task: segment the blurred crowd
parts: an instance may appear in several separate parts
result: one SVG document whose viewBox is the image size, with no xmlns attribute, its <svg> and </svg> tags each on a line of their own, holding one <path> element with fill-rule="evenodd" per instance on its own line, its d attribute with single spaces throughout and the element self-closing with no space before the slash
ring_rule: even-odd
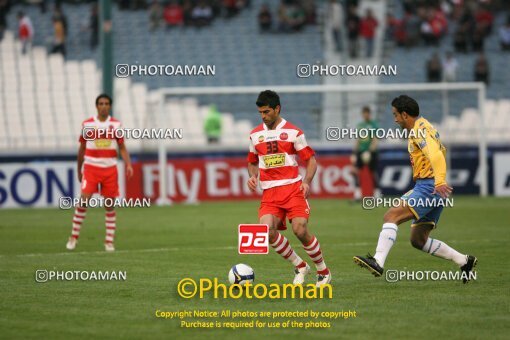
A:
<svg viewBox="0 0 510 340">
<path fill-rule="evenodd" d="M 434 52 L 430 58 L 427 61 L 425 66 L 427 79 L 428 82 L 439 82 L 443 81 L 448 82 L 456 82 L 459 64 L 453 53 L 450 51 L 445 54 L 443 59 L 438 52 Z M 484 53 L 480 53 L 474 61 L 472 73 L 472 81 L 483 82 L 488 86 L 490 82 L 490 68 L 489 63 Z"/>
<path fill-rule="evenodd" d="M 350 58 L 357 58 L 361 56 L 369 58 L 373 56 L 374 47 L 374 43 L 379 23 L 371 9 L 366 9 L 361 17 L 359 13 L 359 2 L 354 0 L 346 1 L 329 0 L 329 3 L 326 12 L 328 27 L 330 27 L 336 51 L 341 53 L 344 49 L 344 45 L 346 45 L 346 49 Z M 364 52 L 359 53 L 363 45 Z M 361 40 L 364 44 L 359 44 Z M 346 44 L 343 43 L 346 39 Z"/>
<path fill-rule="evenodd" d="M 315 0 L 280 0 L 277 10 L 273 12 L 268 4 L 263 4 L 259 10 L 258 17 L 259 28 L 261 33 L 288 33 L 299 32 L 307 25 L 314 25 L 316 22 L 316 9 Z"/>
<path fill-rule="evenodd" d="M 210 25 L 217 18 L 232 18 L 239 14 L 245 8 L 250 7 L 252 1 L 248 0 L 156 0 L 152 0 L 148 8 L 149 14 L 150 29 L 153 30 L 163 26 L 169 29 L 176 27 L 190 27 L 201 28 Z"/>
<path fill-rule="evenodd" d="M 45 16 L 49 9 L 48 7 L 53 7 L 48 18 L 52 25 L 53 31 L 53 37 L 44 37 L 48 44 L 48 49 L 50 53 L 59 53 L 66 57 L 66 44 L 69 34 L 68 20 L 61 6 L 62 1 L 54 1 L 52 6 L 48 6 L 48 0 L 33 1 L 33 3 L 40 6 L 41 11 Z M 34 37 L 37 33 L 30 17 L 22 10 L 16 11 L 17 27 L 10 27 L 17 32 L 17 37 L 21 43 L 21 53 L 24 54 L 30 50 Z M 77 25 L 82 32 L 90 32 L 89 44 L 91 49 L 95 49 L 99 42 L 99 11 L 97 3 L 92 2 L 90 6 L 90 10 L 88 18 L 81 27 Z M 8 28 L 7 16 L 11 9 L 14 2 L 10 0 L 0 0 L 0 42 L 2 41 L 4 31 Z"/>
<path fill-rule="evenodd" d="M 398 18 L 391 12 L 386 15 L 387 30 L 386 35 L 387 39 L 395 41 L 398 46 L 412 47 L 421 45 L 430 46 L 438 46 L 441 40 L 447 35 L 452 34 L 452 48 L 456 53 L 483 52 L 485 43 L 485 39 L 496 31 L 499 37 L 502 50 L 508 50 L 510 43 L 510 15 L 505 25 L 495 28 L 494 24 L 496 9 L 494 2 L 490 0 L 430 0 L 426 1 L 410 0 L 403 0 L 404 17 Z"/>
<path fill-rule="evenodd" d="M 409 48 L 420 46 L 439 46 L 442 39 L 448 35 L 451 39 L 450 51 L 441 56 L 439 52 L 434 52 L 426 62 L 425 66 L 427 81 L 432 82 L 444 81 L 449 82 L 456 82 L 459 69 L 459 64 L 454 54 L 476 53 L 472 60 L 472 80 L 490 84 L 490 63 L 485 53 L 487 37 L 497 34 L 501 51 L 510 51 L 510 15 L 508 11 L 509 2 L 485 0 L 431 0 L 427 1 L 411 0 L 403 0 L 403 6 L 404 14 L 402 18 L 397 18 L 391 13 L 387 13 L 387 27 L 386 38 L 393 41 L 399 46 Z M 495 15 L 500 12 L 506 13 L 506 18 L 504 23 L 498 27 L 495 26 Z M 459 70 L 466 74 L 468 70 Z"/>
<path fill-rule="evenodd" d="M 4 32 L 7 28 L 7 16 L 10 10 L 11 6 L 10 0 L 0 0 L 0 42 L 3 38 Z"/>
<path fill-rule="evenodd" d="M 117 5 L 120 10 L 144 11 L 148 13 L 150 31 L 163 27 L 169 28 L 176 27 L 192 27 L 201 28 L 209 25 L 217 18 L 233 18 L 244 9 L 251 5 L 251 0 L 155 0 L 151 1 L 143 0 L 117 0 Z M 64 1 L 33 0 L 30 4 L 39 6 L 41 12 L 44 16 L 51 9 L 51 22 L 53 26 L 53 37 L 45 37 L 48 43 L 48 49 L 50 53 L 59 53 L 66 56 L 66 44 L 69 34 L 67 20 L 60 4 Z M 99 9 L 98 2 L 92 1 L 85 1 L 90 3 L 90 10 L 88 20 L 74 25 L 82 32 L 89 32 L 89 47 L 94 50 L 99 44 Z M 26 53 L 30 48 L 36 32 L 31 19 L 23 10 L 16 11 L 17 27 L 10 28 L 17 31 L 17 36 L 22 44 L 22 53 Z M 12 0 L 0 0 L 0 42 L 3 37 L 3 33 L 8 27 L 7 17 L 16 1 Z"/>
</svg>

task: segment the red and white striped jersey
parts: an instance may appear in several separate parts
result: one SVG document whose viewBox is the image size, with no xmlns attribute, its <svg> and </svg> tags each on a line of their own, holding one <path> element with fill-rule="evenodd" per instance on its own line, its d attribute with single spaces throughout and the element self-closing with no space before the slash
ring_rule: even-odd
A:
<svg viewBox="0 0 510 340">
<path fill-rule="evenodd" d="M 274 130 L 269 130 L 265 124 L 261 124 L 252 130 L 250 136 L 250 144 L 248 156 L 248 162 L 253 163 L 258 163 L 260 174 L 259 179 L 261 188 L 265 190 L 274 187 L 286 185 L 300 181 L 301 177 L 298 170 L 297 156 L 306 161 L 316 153 L 308 146 L 303 131 L 288 122 L 283 118 L 282 121 Z"/>
<path fill-rule="evenodd" d="M 104 168 L 116 166 L 117 162 L 117 149 L 119 145 L 124 143 L 124 138 L 115 138 L 116 134 L 112 132 L 121 127 L 120 121 L 110 116 L 103 122 L 98 119 L 96 115 L 86 120 L 82 124 L 82 133 L 80 136 L 79 141 L 86 144 L 86 148 L 84 160 L 84 164 Z"/>
</svg>

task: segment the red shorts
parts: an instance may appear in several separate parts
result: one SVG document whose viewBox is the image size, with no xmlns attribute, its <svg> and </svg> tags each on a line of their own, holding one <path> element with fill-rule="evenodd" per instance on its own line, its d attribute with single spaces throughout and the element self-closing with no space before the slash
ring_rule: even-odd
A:
<svg viewBox="0 0 510 340">
<path fill-rule="evenodd" d="M 104 197 L 114 198 L 119 196 L 118 175 L 117 166 L 105 168 L 98 167 L 85 164 L 83 170 L 83 174 L 81 186 L 82 193 L 91 194 L 98 192 Z M 100 184 L 100 190 L 98 189 Z"/>
<path fill-rule="evenodd" d="M 270 214 L 276 216 L 282 221 L 282 225 L 277 228 L 281 230 L 286 230 L 286 219 L 292 220 L 295 217 L 302 217 L 308 219 L 310 214 L 310 207 L 300 188 L 302 182 L 298 180 L 298 182 L 283 186 L 274 187 L 263 191 L 262 199 L 259 211 L 259 218 L 265 215 Z"/>
</svg>

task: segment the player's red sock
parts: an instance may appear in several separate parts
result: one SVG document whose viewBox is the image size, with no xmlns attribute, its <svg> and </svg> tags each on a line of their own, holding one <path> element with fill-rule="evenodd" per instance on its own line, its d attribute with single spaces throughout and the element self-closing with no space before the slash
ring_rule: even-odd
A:
<svg viewBox="0 0 510 340">
<path fill-rule="evenodd" d="M 325 275 L 329 273 L 329 269 L 327 268 L 323 270 L 317 270 L 317 274 L 321 275 Z"/>
<path fill-rule="evenodd" d="M 74 212 L 72 228 L 72 232 L 71 236 L 76 239 L 78 239 L 83 221 L 85 219 L 87 208 L 83 207 L 76 207 Z"/>
<path fill-rule="evenodd" d="M 300 264 L 296 265 L 297 270 L 298 269 L 302 268 L 306 266 L 306 262 L 302 260 L 302 262 Z"/>
<path fill-rule="evenodd" d="M 105 242 L 108 243 L 113 243 L 115 234 L 116 226 L 116 212 L 114 211 L 106 211 L 105 216 L 106 235 Z"/>
<path fill-rule="evenodd" d="M 285 259 L 292 263 L 296 267 L 304 266 L 307 264 L 295 253 L 286 237 L 279 233 L 275 242 L 271 244 L 274 250 L 279 254 Z"/>
<path fill-rule="evenodd" d="M 307 244 L 303 244 L 305 250 L 315 264 L 318 272 L 320 274 L 327 274 L 328 270 L 323 258 L 319 242 L 318 241 L 315 236 L 313 236 L 311 241 Z"/>
</svg>

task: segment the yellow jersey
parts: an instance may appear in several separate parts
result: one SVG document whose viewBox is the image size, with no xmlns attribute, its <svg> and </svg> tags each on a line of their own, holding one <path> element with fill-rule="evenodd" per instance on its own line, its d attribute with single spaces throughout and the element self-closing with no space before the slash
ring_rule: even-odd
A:
<svg viewBox="0 0 510 340">
<path fill-rule="evenodd" d="M 434 178 L 435 186 L 446 185 L 446 149 L 441 142 L 438 131 L 424 118 L 420 117 L 415 122 L 413 129 L 409 134 L 408 149 L 410 156 L 411 163 L 413 171 L 413 180 L 429 178 Z"/>
</svg>

